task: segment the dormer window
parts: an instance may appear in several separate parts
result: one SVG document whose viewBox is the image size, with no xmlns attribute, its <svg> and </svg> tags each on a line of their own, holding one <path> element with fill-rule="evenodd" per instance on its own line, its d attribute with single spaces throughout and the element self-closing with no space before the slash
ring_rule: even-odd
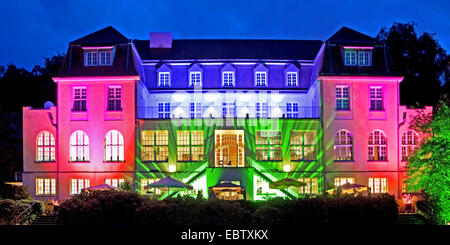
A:
<svg viewBox="0 0 450 245">
<path fill-rule="evenodd" d="M 287 72 L 286 75 L 286 82 L 288 83 L 286 83 L 288 87 L 294 87 L 298 86 L 298 83 L 297 72 Z"/>
<path fill-rule="evenodd" d="M 169 87 L 170 85 L 170 72 L 159 72 L 158 79 L 158 86 L 161 87 Z"/>
<path fill-rule="evenodd" d="M 349 48 L 344 48 L 344 62 L 345 66 L 371 66 L 372 64 L 372 48 L 370 47 L 350 47 L 352 48 L 347 47 Z"/>
<path fill-rule="evenodd" d="M 189 79 L 190 81 L 189 82 L 190 86 L 200 86 L 202 85 L 201 76 L 201 72 L 197 71 L 198 72 L 190 72 Z"/>
<path fill-rule="evenodd" d="M 85 66 L 98 66 L 96 65 L 105 66 L 111 66 L 112 64 L 112 49 L 101 49 L 85 48 L 84 55 L 84 62 Z"/>
<path fill-rule="evenodd" d="M 222 83 L 224 87 L 229 87 L 234 86 L 234 72 L 232 71 L 226 71 L 222 73 Z"/>
<path fill-rule="evenodd" d="M 267 72 L 255 72 L 255 85 L 258 87 L 266 87 L 267 85 Z"/>
</svg>

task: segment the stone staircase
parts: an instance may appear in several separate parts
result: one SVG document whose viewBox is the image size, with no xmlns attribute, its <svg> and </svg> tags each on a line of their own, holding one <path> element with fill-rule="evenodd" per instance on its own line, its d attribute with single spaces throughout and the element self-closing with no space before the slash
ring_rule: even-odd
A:
<svg viewBox="0 0 450 245">
<path fill-rule="evenodd" d="M 36 217 L 33 221 L 31 225 L 56 225 L 56 215 L 43 215 Z"/>
<path fill-rule="evenodd" d="M 419 214 L 399 214 L 399 218 L 396 224 L 407 225 L 424 225 L 428 224 L 428 221 L 426 219 L 426 218 Z"/>
</svg>

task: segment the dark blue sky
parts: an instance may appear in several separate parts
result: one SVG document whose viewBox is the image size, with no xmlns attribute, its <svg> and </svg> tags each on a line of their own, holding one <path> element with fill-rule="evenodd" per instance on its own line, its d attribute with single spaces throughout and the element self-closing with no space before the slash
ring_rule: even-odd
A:
<svg viewBox="0 0 450 245">
<path fill-rule="evenodd" d="M 434 1 L 428 0 L 413 1 L 395 0 L 359 1 L 340 0 L 336 1 L 294 1 L 281 0 L 263 1 L 230 0 L 210 1 L 188 0 L 184 1 L 156 0 L 139 1 L 129 0 L 118 0 L 98 1 L 92 0 L 62 1 L 38 0 L 20 1 L 2 0 L 0 11 L 1 24 L 0 41 L 0 65 L 5 65 L 11 62 L 19 66 L 30 69 L 36 64 L 43 64 L 43 57 L 48 57 L 66 51 L 68 42 L 105 27 L 111 25 L 128 37 L 147 40 L 150 31 L 169 31 L 173 33 L 174 38 L 254 38 L 277 39 L 312 39 L 325 40 L 344 25 L 372 36 L 376 35 L 382 27 L 390 27 L 393 22 L 407 22 L 414 21 L 419 25 L 415 29 L 420 33 L 424 31 L 435 33 L 442 46 L 449 52 L 450 46 L 450 1 L 446 0 Z"/>
</svg>

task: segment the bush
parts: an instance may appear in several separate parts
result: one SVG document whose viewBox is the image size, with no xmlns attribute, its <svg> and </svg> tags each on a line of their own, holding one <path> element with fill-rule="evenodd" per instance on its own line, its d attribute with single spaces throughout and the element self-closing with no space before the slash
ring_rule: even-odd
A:
<svg viewBox="0 0 450 245">
<path fill-rule="evenodd" d="M 3 225 L 14 224 L 15 219 L 27 209 L 31 205 L 33 205 L 29 213 L 24 214 L 17 222 L 21 224 L 29 224 L 35 217 L 44 213 L 44 203 L 34 200 L 20 200 L 4 199 L 0 199 L 0 224 Z"/>
<path fill-rule="evenodd" d="M 0 184 L 0 198 L 7 199 L 17 200 L 26 199 L 31 199 L 31 195 L 28 193 L 27 188 L 26 186 L 19 186 L 4 184 Z"/>
</svg>

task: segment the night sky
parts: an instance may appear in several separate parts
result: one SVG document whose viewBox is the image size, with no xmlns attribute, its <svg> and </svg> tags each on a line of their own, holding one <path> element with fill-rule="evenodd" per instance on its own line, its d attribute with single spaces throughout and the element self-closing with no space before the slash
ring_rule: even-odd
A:
<svg viewBox="0 0 450 245">
<path fill-rule="evenodd" d="M 43 65 L 43 57 L 50 57 L 60 52 L 66 52 L 68 42 L 110 25 L 129 38 L 148 39 L 151 31 L 171 31 L 175 39 L 186 38 L 250 38 L 273 39 L 304 39 L 325 40 L 343 26 L 346 26 L 375 37 L 382 27 L 390 27 L 393 22 L 408 22 L 413 21 L 418 24 L 415 31 L 435 33 L 442 46 L 449 54 L 450 46 L 450 0 L 430 1 L 379 0 L 375 1 L 315 1 L 285 0 L 259 1 L 233 0 L 207 1 L 191 0 L 187 1 L 151 0 L 144 1 L 120 0 L 97 1 L 93 0 L 61 1 L 39 0 L 20 1 L 2 0 L 0 12 L 2 26 L 0 36 L 0 65 L 5 65 L 11 62 L 18 66 L 29 69 L 38 64 Z"/>
</svg>

